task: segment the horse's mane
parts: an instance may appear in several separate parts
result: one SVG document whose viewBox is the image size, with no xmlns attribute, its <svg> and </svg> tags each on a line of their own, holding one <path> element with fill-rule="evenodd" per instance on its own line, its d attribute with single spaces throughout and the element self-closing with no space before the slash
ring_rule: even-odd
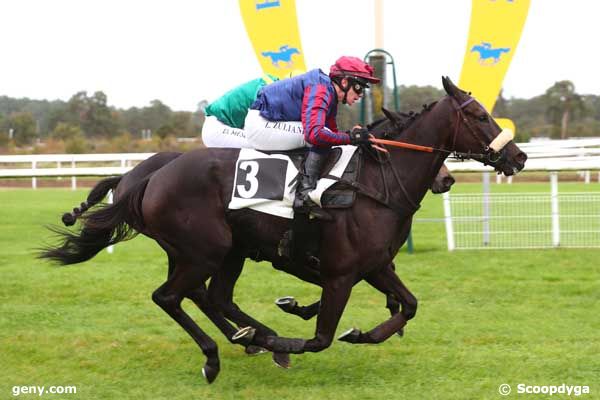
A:
<svg viewBox="0 0 600 400">
<path fill-rule="evenodd" d="M 425 113 L 431 110 L 437 101 L 428 104 L 424 104 L 422 110 L 419 112 L 409 111 L 408 113 L 400 112 L 392 112 L 396 118 L 395 123 L 396 127 L 400 130 L 398 131 L 401 132 L 408 128 L 415 120 Z M 377 120 L 366 126 L 369 131 L 377 127 L 383 123 L 390 120 L 385 116 Z"/>
</svg>

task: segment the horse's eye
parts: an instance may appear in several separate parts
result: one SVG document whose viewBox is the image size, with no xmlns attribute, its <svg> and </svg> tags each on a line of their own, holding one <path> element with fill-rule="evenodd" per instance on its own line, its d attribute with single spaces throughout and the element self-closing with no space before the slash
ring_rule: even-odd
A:
<svg viewBox="0 0 600 400">
<path fill-rule="evenodd" d="M 487 115 L 483 115 L 479 117 L 478 116 L 478 120 L 482 122 L 486 122 L 488 119 Z"/>
</svg>

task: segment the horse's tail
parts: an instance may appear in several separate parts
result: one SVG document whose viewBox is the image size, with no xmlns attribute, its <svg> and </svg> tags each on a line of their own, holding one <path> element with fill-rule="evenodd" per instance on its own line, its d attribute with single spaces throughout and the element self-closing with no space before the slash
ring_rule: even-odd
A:
<svg viewBox="0 0 600 400">
<path fill-rule="evenodd" d="M 90 259 L 103 249 L 119 242 L 131 239 L 144 227 L 141 205 L 145 190 L 150 178 L 147 177 L 128 190 L 115 204 L 104 205 L 100 208 L 82 216 L 83 224 L 79 231 L 74 233 L 63 228 L 51 227 L 50 229 L 59 235 L 63 243 L 55 247 L 51 246 L 42 249 L 39 258 L 46 258 L 64 265 L 79 263 Z"/>
<path fill-rule="evenodd" d="M 87 200 L 81 203 L 79 207 L 74 207 L 72 212 L 63 213 L 62 221 L 65 226 L 70 226 L 74 225 L 78 218 L 82 216 L 87 210 L 97 204 L 104 199 L 110 190 L 114 190 L 122 179 L 122 176 L 117 176 L 115 177 L 111 177 L 104 179 L 97 183 L 87 196 Z"/>
</svg>

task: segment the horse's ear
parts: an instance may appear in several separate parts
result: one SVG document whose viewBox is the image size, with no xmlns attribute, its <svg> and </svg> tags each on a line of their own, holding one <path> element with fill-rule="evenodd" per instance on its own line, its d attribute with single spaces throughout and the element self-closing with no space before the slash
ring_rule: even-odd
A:
<svg viewBox="0 0 600 400">
<path fill-rule="evenodd" d="M 456 92 L 456 87 L 448 77 L 442 77 L 442 80 L 443 86 L 447 94 L 451 96 L 454 96 Z"/>
<path fill-rule="evenodd" d="M 400 121 L 397 115 L 384 107 L 382 107 L 382 111 L 383 113 L 386 117 L 387 118 L 395 124 L 396 124 Z"/>
</svg>

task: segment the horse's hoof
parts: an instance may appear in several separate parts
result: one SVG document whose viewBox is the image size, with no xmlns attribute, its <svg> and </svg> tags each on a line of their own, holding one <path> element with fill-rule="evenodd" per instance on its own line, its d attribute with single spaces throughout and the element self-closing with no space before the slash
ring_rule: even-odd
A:
<svg viewBox="0 0 600 400">
<path fill-rule="evenodd" d="M 404 335 L 404 330 L 405 329 L 401 328 L 395 333 L 400 337 L 403 337 Z"/>
<path fill-rule="evenodd" d="M 214 367 L 207 364 L 205 364 L 205 365 L 202 369 L 202 374 L 209 384 L 213 382 L 216 378 L 219 372 L 219 368 L 218 367 Z"/>
<path fill-rule="evenodd" d="M 245 353 L 252 356 L 262 354 L 267 352 L 269 351 L 264 348 L 259 346 L 253 345 L 247 345 L 245 349 Z"/>
<path fill-rule="evenodd" d="M 360 336 L 361 332 L 359 329 L 355 328 L 351 328 L 343 333 L 338 337 L 338 340 L 350 343 L 358 343 L 358 340 Z"/>
<path fill-rule="evenodd" d="M 286 313 L 290 313 L 297 304 L 297 302 L 294 297 L 290 296 L 286 296 L 284 297 L 278 298 L 275 302 L 276 305 Z"/>
<path fill-rule="evenodd" d="M 247 346 L 250 345 L 255 334 L 256 329 L 250 326 L 239 329 L 232 337 L 231 340 L 233 343 L 240 344 Z"/>
<path fill-rule="evenodd" d="M 290 357 L 288 353 L 273 353 L 273 357 L 272 355 L 273 360 L 277 366 L 286 369 L 290 369 L 291 365 Z"/>
</svg>

